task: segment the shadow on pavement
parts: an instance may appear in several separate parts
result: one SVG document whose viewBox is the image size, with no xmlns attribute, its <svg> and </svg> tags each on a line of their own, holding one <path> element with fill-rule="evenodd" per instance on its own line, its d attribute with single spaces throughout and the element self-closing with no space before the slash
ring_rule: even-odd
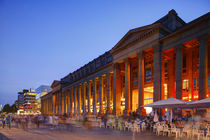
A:
<svg viewBox="0 0 210 140">
<path fill-rule="evenodd" d="M 2 134 L 0 132 L 0 140 L 9 140 L 9 138 L 8 138 Z"/>
</svg>

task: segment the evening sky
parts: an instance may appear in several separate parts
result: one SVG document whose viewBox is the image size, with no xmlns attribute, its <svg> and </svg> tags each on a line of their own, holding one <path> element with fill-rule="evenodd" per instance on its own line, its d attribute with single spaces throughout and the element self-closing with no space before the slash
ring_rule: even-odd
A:
<svg viewBox="0 0 210 140">
<path fill-rule="evenodd" d="M 167 14 L 171 9 L 175 9 L 178 14 L 185 22 L 189 22 L 210 11 L 210 0 L 102 0 L 83 0 L 34 0 L 0 0 L 0 104 L 13 103 L 17 98 L 17 92 L 30 88 L 36 88 L 42 85 L 51 85 L 54 79 L 58 80 L 82 66 L 112 48 L 126 33 L 130 29 L 150 24 Z"/>
</svg>

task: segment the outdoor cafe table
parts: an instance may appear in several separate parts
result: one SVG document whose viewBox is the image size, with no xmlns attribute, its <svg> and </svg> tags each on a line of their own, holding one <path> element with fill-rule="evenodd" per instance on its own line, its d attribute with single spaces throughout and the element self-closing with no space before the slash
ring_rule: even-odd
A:
<svg viewBox="0 0 210 140">
<path fill-rule="evenodd" d="M 209 129 L 205 128 L 201 128 L 200 130 L 204 131 L 204 134 L 206 137 L 207 131 Z"/>
<path fill-rule="evenodd" d="M 175 127 L 179 129 L 179 136 L 181 136 L 181 134 L 183 131 L 184 126 L 177 126 Z"/>
</svg>

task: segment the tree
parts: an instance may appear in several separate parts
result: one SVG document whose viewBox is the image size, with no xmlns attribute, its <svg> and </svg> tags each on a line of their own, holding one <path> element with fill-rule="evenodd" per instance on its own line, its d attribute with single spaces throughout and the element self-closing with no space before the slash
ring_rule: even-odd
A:
<svg viewBox="0 0 210 140">
<path fill-rule="evenodd" d="M 11 108 L 11 112 L 14 113 L 16 113 L 18 109 L 17 108 L 15 104 L 14 104 L 9 108 Z"/>
<path fill-rule="evenodd" d="M 11 108 L 9 104 L 5 104 L 7 105 L 4 105 L 2 112 L 6 112 L 7 113 L 11 112 Z"/>
</svg>

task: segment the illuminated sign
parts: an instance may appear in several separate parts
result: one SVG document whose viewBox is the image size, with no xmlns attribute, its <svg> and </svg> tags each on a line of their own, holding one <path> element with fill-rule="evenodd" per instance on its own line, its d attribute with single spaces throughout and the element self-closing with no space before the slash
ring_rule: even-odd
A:
<svg viewBox="0 0 210 140">
<path fill-rule="evenodd" d="M 151 80 L 151 71 L 152 70 L 148 69 L 146 71 L 146 82 L 152 81 Z"/>
<path fill-rule="evenodd" d="M 29 95 L 36 96 L 37 94 L 38 93 L 33 93 L 27 92 L 29 93 L 24 93 L 24 97 L 25 95 Z"/>
</svg>

